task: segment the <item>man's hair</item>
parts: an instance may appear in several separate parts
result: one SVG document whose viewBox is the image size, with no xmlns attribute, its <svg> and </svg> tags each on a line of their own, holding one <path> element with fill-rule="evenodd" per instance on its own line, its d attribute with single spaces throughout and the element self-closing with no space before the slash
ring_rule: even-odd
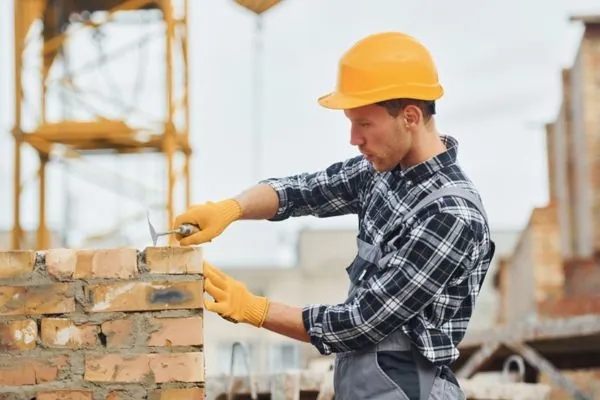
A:
<svg viewBox="0 0 600 400">
<path fill-rule="evenodd" d="M 435 105 L 435 101 L 430 101 L 411 99 L 391 99 L 375 103 L 385 108 L 392 117 L 397 117 L 404 108 L 409 105 L 413 105 L 419 107 L 423 114 L 425 122 L 428 122 L 431 117 L 436 113 Z"/>
</svg>

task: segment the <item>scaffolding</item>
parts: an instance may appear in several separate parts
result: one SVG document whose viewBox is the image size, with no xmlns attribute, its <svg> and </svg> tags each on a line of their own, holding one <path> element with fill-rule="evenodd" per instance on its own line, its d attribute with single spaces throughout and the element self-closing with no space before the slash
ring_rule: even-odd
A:
<svg viewBox="0 0 600 400">
<path fill-rule="evenodd" d="M 38 180 L 38 219 L 36 249 L 48 249 L 46 169 L 55 160 L 65 163 L 67 172 L 81 174 L 94 157 L 109 156 L 111 166 L 119 166 L 119 159 L 127 157 L 158 157 L 167 177 L 158 184 L 166 191 L 153 191 L 144 185 L 153 177 L 147 176 L 112 189 L 116 196 L 132 196 L 146 205 L 150 197 L 158 202 L 154 206 L 165 212 L 167 226 L 173 220 L 177 205 L 187 208 L 190 204 L 190 180 L 189 105 L 187 0 L 14 0 L 15 115 L 12 134 L 15 140 L 14 157 L 14 213 L 12 235 L 12 249 L 21 249 L 24 245 L 24 233 L 22 225 L 22 197 L 24 184 L 22 151 L 24 146 L 30 146 L 39 155 Z M 84 179 L 110 190 L 115 179 L 102 179 L 105 175 L 98 167 L 92 167 Z M 177 203 L 176 190 L 181 184 L 182 202 Z M 115 228 L 98 236 L 111 235 L 119 228 L 118 222 Z M 69 202 L 65 201 L 65 215 L 69 214 Z M 140 209 L 139 219 L 145 218 L 145 209 Z M 127 223 L 125 216 L 120 224 Z"/>
</svg>

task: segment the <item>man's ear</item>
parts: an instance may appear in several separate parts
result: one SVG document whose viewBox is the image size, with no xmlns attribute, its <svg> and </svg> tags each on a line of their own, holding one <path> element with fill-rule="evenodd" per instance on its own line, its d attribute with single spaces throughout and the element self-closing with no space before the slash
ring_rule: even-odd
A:
<svg viewBox="0 0 600 400">
<path fill-rule="evenodd" d="M 404 113 L 404 122 L 405 126 L 408 130 L 411 126 L 416 126 L 421 121 L 422 117 L 421 111 L 418 107 L 413 105 L 410 105 L 405 108 Z"/>
</svg>

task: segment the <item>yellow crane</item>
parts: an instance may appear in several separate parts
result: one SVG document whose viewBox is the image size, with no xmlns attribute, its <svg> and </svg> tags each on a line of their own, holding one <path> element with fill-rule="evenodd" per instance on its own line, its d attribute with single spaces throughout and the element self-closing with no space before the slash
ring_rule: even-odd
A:
<svg viewBox="0 0 600 400">
<path fill-rule="evenodd" d="M 183 207 L 190 205 L 190 184 L 189 163 L 191 152 L 189 141 L 188 46 L 187 28 L 188 0 L 14 0 L 15 123 L 12 133 L 15 139 L 14 172 L 14 221 L 12 233 L 12 247 L 17 250 L 25 245 L 21 221 L 23 182 L 22 148 L 26 144 L 34 148 L 39 156 L 38 180 L 39 216 L 35 248 L 44 249 L 50 245 L 46 218 L 46 171 L 48 163 L 59 157 L 88 161 L 98 155 L 121 157 L 138 154 L 158 153 L 164 156 L 167 174 L 164 204 L 168 222 L 173 220 L 176 202 L 174 189 L 179 180 L 183 181 Z M 153 45 L 163 49 L 162 56 L 137 62 L 120 62 L 117 72 L 107 73 L 103 79 L 91 77 L 91 71 L 108 70 L 107 64 Z M 102 46 L 106 31 L 119 35 L 120 46 L 108 50 Z M 157 88 L 163 89 L 151 105 L 138 95 Z M 182 174 L 175 170 L 178 153 L 183 155 Z M 154 76 L 144 76 L 150 65 L 156 67 Z M 127 91 L 128 84 L 136 81 L 134 88 Z M 96 170 L 88 179 L 95 181 Z"/>
<path fill-rule="evenodd" d="M 190 160 L 191 156 L 189 120 L 188 19 L 189 0 L 14 0 L 15 123 L 12 132 L 14 139 L 14 210 L 11 248 L 20 249 L 26 246 L 22 221 L 24 183 L 22 149 L 28 145 L 36 151 L 39 161 L 36 177 L 38 182 L 37 204 L 39 217 L 34 248 L 45 249 L 50 246 L 47 222 L 47 168 L 49 163 L 60 162 L 67 166 L 69 174 L 78 174 L 87 181 L 121 196 L 135 197 L 147 207 L 151 197 L 157 208 L 166 213 L 165 225 L 169 226 L 178 208 L 190 206 Z M 140 157 L 149 153 L 163 157 L 167 177 L 157 186 L 166 187 L 165 191 L 148 188 L 146 183 L 158 183 L 147 171 L 143 179 L 126 181 L 118 177 L 119 160 L 124 157 Z M 259 95 L 261 83 L 259 66 L 262 15 L 282 0 L 234 0 L 237 4 L 254 13 L 257 19 L 255 73 L 255 154 L 260 159 Z M 140 207 L 140 212 L 133 216 L 122 216 L 115 226 L 88 236 L 89 242 L 117 234 L 122 226 L 145 217 L 145 207 Z M 110 175 L 95 165 L 92 160 L 112 157 L 115 167 Z M 105 40 L 117 35 L 119 46 L 107 46 Z M 159 53 L 148 56 L 149 48 L 161 49 Z M 67 195 L 65 214 L 71 213 Z M 131 61 L 134 53 L 138 54 L 137 62 Z M 155 91 L 153 96 L 143 95 L 151 90 Z M 109 69 L 118 60 L 118 68 Z M 176 193 L 182 193 L 183 199 L 177 198 Z M 149 104 L 148 97 L 156 100 Z"/>
</svg>

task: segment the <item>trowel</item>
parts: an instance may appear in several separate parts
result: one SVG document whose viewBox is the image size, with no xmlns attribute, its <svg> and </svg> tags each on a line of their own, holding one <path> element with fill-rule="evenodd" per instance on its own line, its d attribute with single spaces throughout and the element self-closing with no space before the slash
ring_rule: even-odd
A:
<svg viewBox="0 0 600 400">
<path fill-rule="evenodd" d="M 147 218 L 149 229 L 153 244 L 153 246 L 156 246 L 158 238 L 162 236 L 173 234 L 178 234 L 184 237 L 188 236 L 197 232 L 199 232 L 199 228 L 195 225 L 189 224 L 184 224 L 180 226 L 176 229 L 162 232 L 157 232 L 151 222 L 150 219 L 149 211 L 147 211 Z"/>
</svg>

